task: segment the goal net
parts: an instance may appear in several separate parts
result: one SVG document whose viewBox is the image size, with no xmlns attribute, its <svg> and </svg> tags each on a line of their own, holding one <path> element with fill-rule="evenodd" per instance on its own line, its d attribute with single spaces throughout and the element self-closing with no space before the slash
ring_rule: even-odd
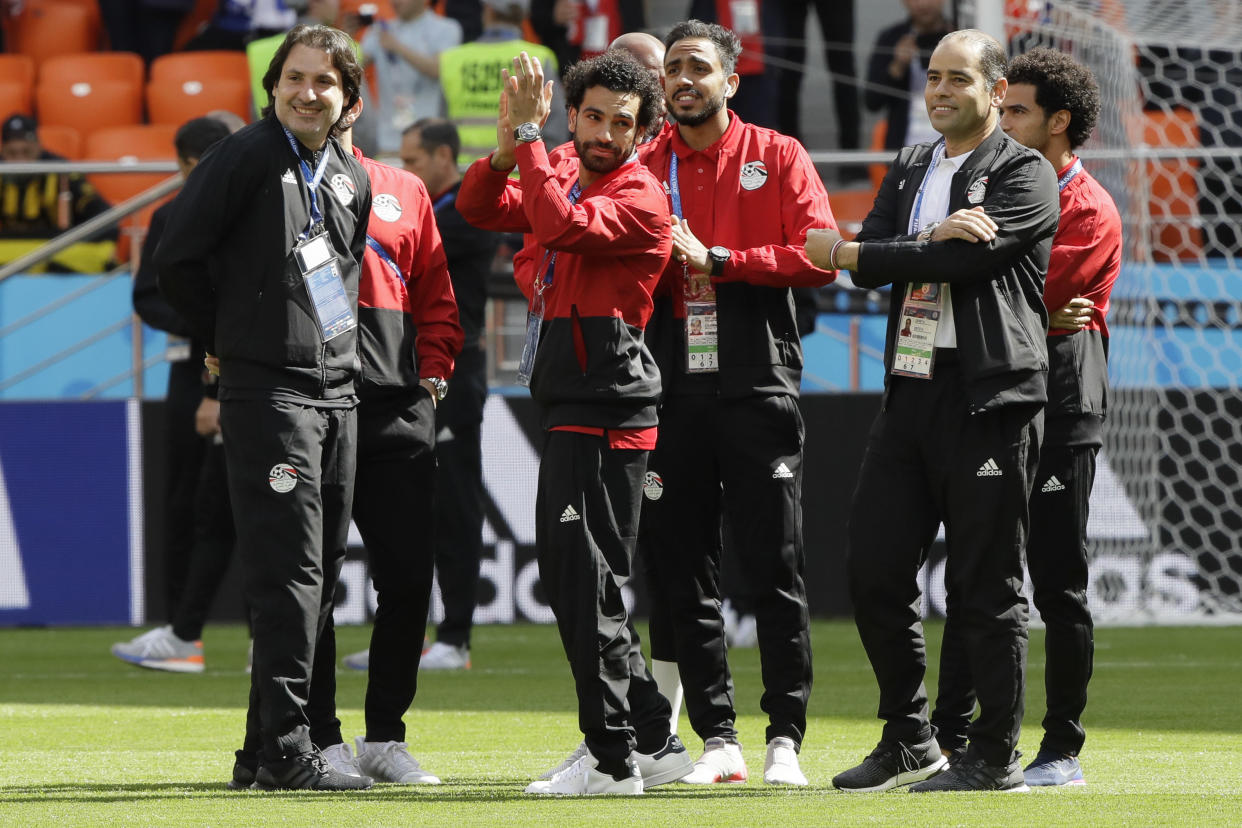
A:
<svg viewBox="0 0 1242 828">
<path fill-rule="evenodd" d="M 1110 371 L 1113 393 L 1089 531 L 1092 553 L 1090 602 L 1098 619 L 1108 622 L 1242 621 L 1242 390 L 1242 49 L 1242 0 L 1008 0 L 1005 21 L 1012 54 L 1040 44 L 1064 50 L 1093 68 L 1100 83 L 1103 108 L 1097 133 L 1082 152 L 1086 165 L 1112 194 L 1124 219 L 1126 263 L 1114 290 L 1110 318 Z"/>
</svg>

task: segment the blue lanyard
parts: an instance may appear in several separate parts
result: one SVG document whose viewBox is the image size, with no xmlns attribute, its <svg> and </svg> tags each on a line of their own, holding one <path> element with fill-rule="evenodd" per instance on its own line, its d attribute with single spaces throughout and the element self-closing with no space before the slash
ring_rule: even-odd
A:
<svg viewBox="0 0 1242 828">
<path fill-rule="evenodd" d="M 381 259 L 393 272 L 403 285 L 407 285 L 407 280 L 402 273 L 399 267 L 393 259 L 383 247 L 369 234 L 366 235 L 366 243 Z"/>
<path fill-rule="evenodd" d="M 926 188 L 945 152 L 945 143 L 942 139 L 936 145 L 933 151 L 931 162 L 918 190 L 913 210 L 911 214 L 909 234 L 918 234 L 921 221 L 920 212 Z"/>
<path fill-rule="evenodd" d="M 678 178 L 678 158 L 670 142 L 669 182 L 670 198 L 672 205 L 672 212 L 679 219 L 683 219 L 683 215 Z"/>
<path fill-rule="evenodd" d="M 323 223 L 323 215 L 319 208 L 317 198 L 317 189 L 322 179 L 326 169 L 330 149 L 325 144 L 318 166 L 313 175 L 309 166 L 298 151 L 298 143 L 289 130 L 282 125 L 283 130 L 294 154 L 298 161 L 304 183 L 308 186 L 311 209 L 311 220 L 309 226 L 298 236 L 299 240 L 304 240 L 309 237 L 310 231 L 316 226 Z"/>
<path fill-rule="evenodd" d="M 1063 191 L 1074 178 L 1083 171 L 1083 165 L 1081 159 L 1076 158 L 1075 161 L 1068 171 L 1058 180 L 1058 188 L 1059 192 Z"/>
<path fill-rule="evenodd" d="M 453 202 L 455 198 L 455 193 L 451 190 L 450 190 L 439 197 L 433 204 L 433 212 L 437 212 L 445 206 Z"/>
<path fill-rule="evenodd" d="M 539 288 L 539 293 L 548 286 L 552 284 L 555 265 L 558 251 L 553 251 L 549 254 L 544 254 L 548 260 L 548 264 L 546 272 L 542 281 L 542 288 Z M 571 205 L 575 205 L 581 196 L 582 190 L 579 182 L 575 182 L 568 195 L 568 199 Z"/>
</svg>

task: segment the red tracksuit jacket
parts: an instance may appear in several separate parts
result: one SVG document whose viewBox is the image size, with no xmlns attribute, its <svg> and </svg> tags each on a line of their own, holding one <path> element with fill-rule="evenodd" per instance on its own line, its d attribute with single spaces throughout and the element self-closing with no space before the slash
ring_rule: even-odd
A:
<svg viewBox="0 0 1242 828">
<path fill-rule="evenodd" d="M 416 386 L 421 377 L 450 377 L 463 343 L 463 334 L 442 243 L 435 222 L 431 201 L 422 181 L 412 173 L 368 159 L 355 147 L 354 154 L 369 175 L 373 196 L 367 236 L 381 246 L 396 267 L 396 271 L 368 242 L 363 258 L 359 292 L 359 354 L 362 365 L 361 395 L 389 393 Z"/>
<path fill-rule="evenodd" d="M 572 152 L 559 153 L 554 166 L 542 141 L 517 145 L 519 181 L 491 168 L 489 157 L 478 160 L 466 171 L 456 205 L 468 222 L 485 229 L 526 233 L 524 246 L 514 259 L 515 281 L 530 301 L 536 280 L 545 280 L 555 251 L 554 277 L 543 293 L 546 305 L 531 381 L 531 396 L 543 407 L 545 429 L 568 425 L 634 429 L 656 426 L 656 400 L 660 392 L 660 375 L 644 343 L 644 330 L 652 310 L 652 295 L 671 252 L 671 232 L 667 201 L 659 183 L 640 162 L 628 163 L 594 181 L 573 205 L 568 196 L 578 178 L 578 157 Z"/>
</svg>

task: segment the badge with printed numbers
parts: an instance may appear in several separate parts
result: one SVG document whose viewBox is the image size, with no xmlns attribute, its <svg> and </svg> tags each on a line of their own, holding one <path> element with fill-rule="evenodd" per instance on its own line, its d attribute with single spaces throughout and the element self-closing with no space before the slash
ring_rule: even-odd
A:
<svg viewBox="0 0 1242 828">
<path fill-rule="evenodd" d="M 899 327 L 894 346 L 893 364 L 891 370 L 892 375 L 927 379 L 931 379 L 934 360 L 936 334 L 943 307 L 943 292 L 939 283 L 909 283 L 898 319 Z"/>
</svg>

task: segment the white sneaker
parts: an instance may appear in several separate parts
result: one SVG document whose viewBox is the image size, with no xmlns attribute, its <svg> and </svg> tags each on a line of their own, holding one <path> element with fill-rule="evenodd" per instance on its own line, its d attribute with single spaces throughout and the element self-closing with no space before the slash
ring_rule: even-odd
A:
<svg viewBox="0 0 1242 828">
<path fill-rule="evenodd" d="M 373 778 L 377 782 L 388 782 L 404 784 L 440 785 L 441 781 L 438 777 L 422 769 L 418 761 L 410 755 L 407 743 L 391 741 L 381 742 L 367 742 L 363 736 L 357 736 L 355 742 L 358 752 L 358 764 L 362 773 Z"/>
<path fill-rule="evenodd" d="M 525 793 L 545 795 L 577 796 L 598 795 L 641 795 L 643 791 L 643 780 L 636 763 L 632 759 L 627 763 L 630 774 L 619 780 L 597 770 L 597 761 L 594 756 L 587 752 L 567 768 L 553 775 L 550 779 L 534 781 L 525 788 Z"/>
<path fill-rule="evenodd" d="M 748 771 L 739 746 L 736 742 L 727 742 L 721 737 L 712 737 L 704 741 L 704 754 L 695 762 L 693 771 L 679 781 L 689 784 L 743 783 L 748 780 Z"/>
<path fill-rule="evenodd" d="M 171 625 L 154 629 L 127 642 L 115 643 L 111 648 L 112 654 L 125 661 L 145 668 L 184 673 L 203 673 L 204 667 L 203 646 L 201 641 L 184 641 L 173 633 Z"/>
<path fill-rule="evenodd" d="M 767 746 L 763 779 L 766 784 L 777 785 L 808 786 L 808 781 L 800 769 L 797 750 L 791 738 L 785 737 L 777 737 L 770 741 Z"/>
<path fill-rule="evenodd" d="M 588 755 L 588 749 L 584 742 L 580 742 L 574 750 L 566 759 L 556 766 L 546 771 L 537 778 L 540 780 L 550 780 L 553 776 L 566 770 L 575 764 L 584 756 Z"/>
<path fill-rule="evenodd" d="M 422 656 L 419 669 L 432 670 L 446 670 L 471 669 L 471 663 L 468 649 L 464 646 L 456 646 L 436 641 Z"/>
<path fill-rule="evenodd" d="M 672 734 L 662 748 L 651 754 L 645 754 L 635 751 L 633 755 L 643 780 L 643 789 L 649 789 L 681 779 L 693 771 L 694 766 L 687 751 L 678 736 Z"/>
<path fill-rule="evenodd" d="M 343 665 L 348 669 L 366 672 L 369 668 L 369 649 L 344 656 L 342 660 Z"/>
<path fill-rule="evenodd" d="M 360 777 L 364 775 L 360 767 L 358 759 L 354 757 L 350 747 L 347 743 L 342 742 L 331 746 L 320 751 L 334 769 L 340 773 L 350 776 Z"/>
</svg>

